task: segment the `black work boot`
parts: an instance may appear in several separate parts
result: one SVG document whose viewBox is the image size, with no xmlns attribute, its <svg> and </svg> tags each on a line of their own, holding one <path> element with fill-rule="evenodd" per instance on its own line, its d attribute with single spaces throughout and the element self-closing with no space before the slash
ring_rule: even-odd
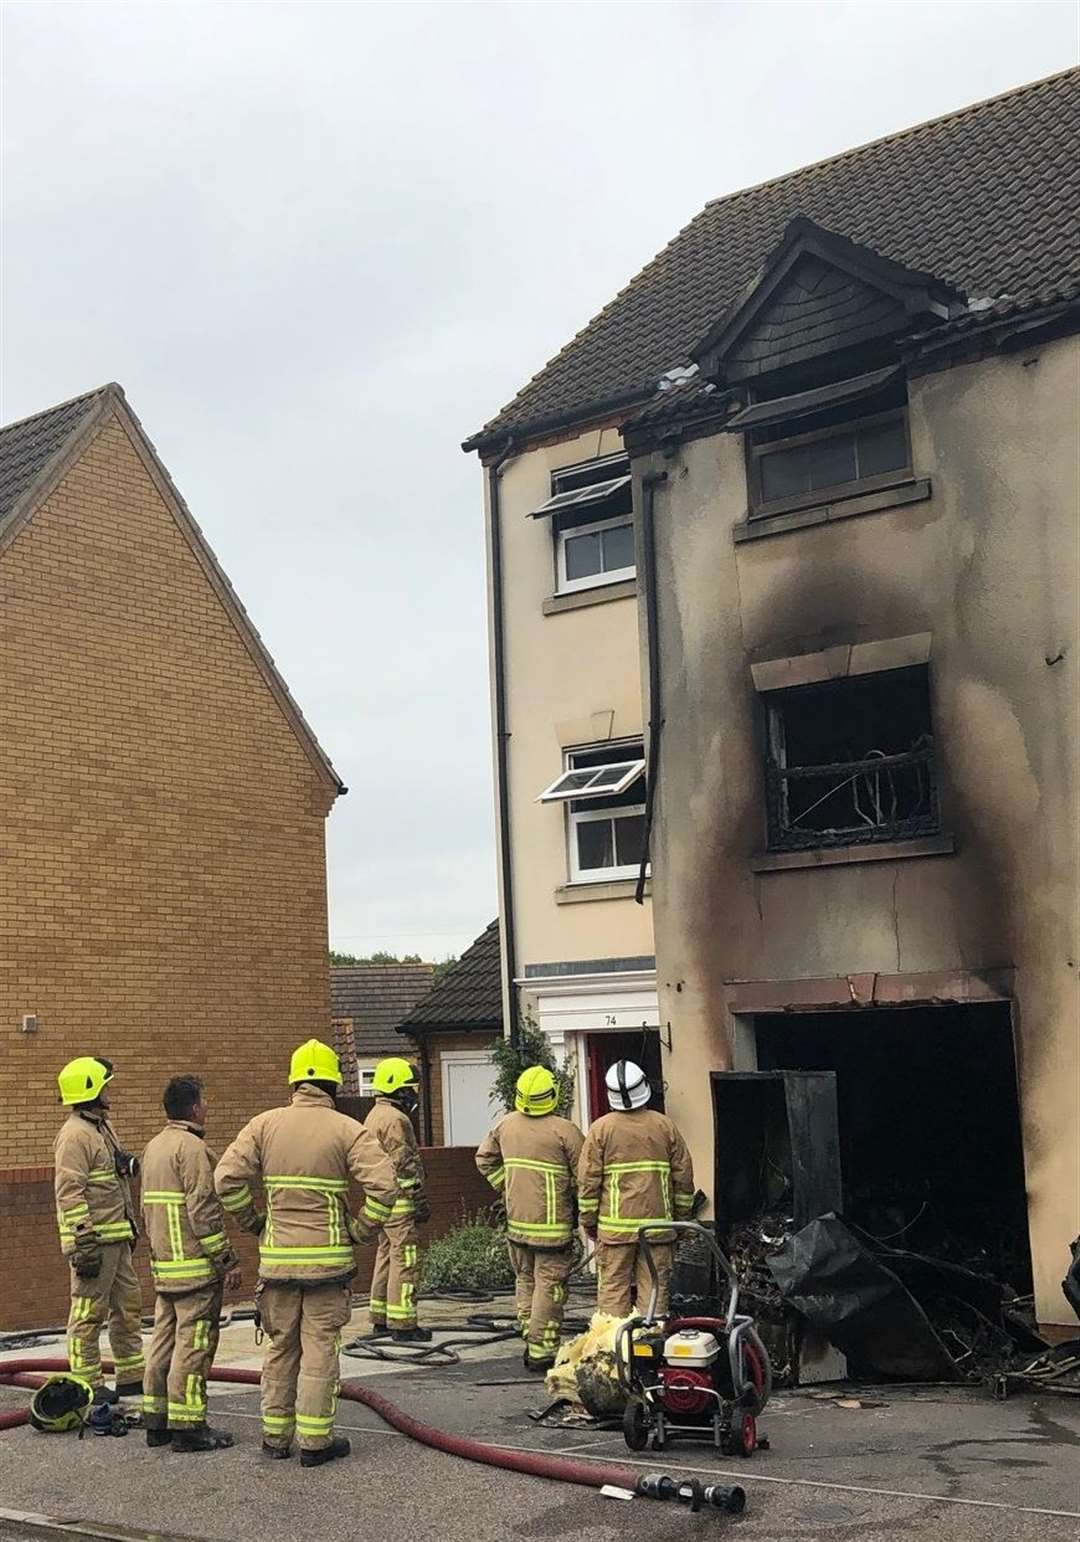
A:
<svg viewBox="0 0 1080 1542">
<path fill-rule="evenodd" d="M 537 1359 L 531 1355 L 527 1347 L 523 1356 L 523 1364 L 526 1371 L 533 1374 L 543 1375 L 555 1365 L 555 1357 L 546 1357 L 542 1359 Z"/>
<path fill-rule="evenodd" d="M 272 1445 L 264 1440 L 261 1447 L 263 1455 L 276 1460 L 281 1460 L 290 1458 L 292 1454 L 291 1446 L 280 1447 Z"/>
<path fill-rule="evenodd" d="M 350 1454 L 351 1445 L 348 1439 L 344 1437 L 334 1437 L 328 1446 L 320 1449 L 312 1450 L 301 1450 L 300 1457 L 300 1465 L 305 1468 L 321 1466 L 335 1459 L 344 1457 Z"/>
<path fill-rule="evenodd" d="M 118 1382 L 116 1386 L 116 1394 L 119 1399 L 125 1398 L 140 1397 L 143 1395 L 143 1385 L 141 1380 L 121 1383 Z"/>
<path fill-rule="evenodd" d="M 372 1316 L 371 1321 L 371 1336 L 385 1335 L 387 1331 L 387 1323 L 385 1319 L 378 1319 Z"/>
<path fill-rule="evenodd" d="M 432 1339 L 432 1331 L 418 1326 L 414 1326 L 407 1328 L 390 1330 L 390 1337 L 393 1343 L 430 1343 Z"/>
<path fill-rule="evenodd" d="M 188 1430 L 171 1432 L 171 1447 L 173 1451 L 185 1454 L 200 1452 L 215 1451 L 232 1447 L 235 1442 L 231 1434 L 206 1426 L 200 1426 Z"/>
<path fill-rule="evenodd" d="M 166 1429 L 159 1429 L 147 1428 L 146 1433 L 146 1445 L 151 1448 L 163 1447 L 171 1444 L 172 1437 L 171 1432 Z"/>
<path fill-rule="evenodd" d="M 103 1385 L 95 1390 L 93 1400 L 94 1404 L 115 1405 L 119 1400 L 119 1394 L 117 1390 Z"/>
</svg>

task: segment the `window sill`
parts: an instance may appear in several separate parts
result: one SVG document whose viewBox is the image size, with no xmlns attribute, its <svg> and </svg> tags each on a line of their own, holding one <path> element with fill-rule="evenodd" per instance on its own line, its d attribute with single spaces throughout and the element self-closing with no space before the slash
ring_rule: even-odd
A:
<svg viewBox="0 0 1080 1542">
<path fill-rule="evenodd" d="M 757 873 L 885 861 L 954 854 L 956 847 L 955 836 L 947 833 L 901 841 L 869 843 L 844 847 L 829 847 L 796 851 L 759 853 L 750 858 L 750 870 Z"/>
<path fill-rule="evenodd" d="M 771 515 L 763 514 L 750 517 L 733 528 L 735 544 L 902 506 L 931 498 L 931 479 L 905 477 L 890 486 L 821 504 Z"/>
<path fill-rule="evenodd" d="M 603 603 L 635 597 L 637 592 L 636 577 L 615 582 L 554 595 L 544 599 L 542 606 L 543 614 L 548 615 L 587 607 Z"/>
<path fill-rule="evenodd" d="M 636 892 L 637 879 L 620 879 L 618 880 L 584 881 L 562 885 L 555 890 L 555 903 L 561 905 L 597 901 L 633 898 Z M 651 896 L 651 877 L 646 877 L 645 896 Z"/>
</svg>

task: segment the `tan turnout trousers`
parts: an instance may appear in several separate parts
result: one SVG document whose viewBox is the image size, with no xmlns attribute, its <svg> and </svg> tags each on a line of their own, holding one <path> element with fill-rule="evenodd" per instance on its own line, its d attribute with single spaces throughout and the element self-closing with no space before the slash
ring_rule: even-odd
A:
<svg viewBox="0 0 1080 1542">
<path fill-rule="evenodd" d="M 643 1316 L 649 1304 L 652 1287 L 651 1277 L 641 1245 L 633 1241 L 615 1244 L 599 1240 L 596 1245 L 595 1254 L 598 1286 L 597 1301 L 598 1310 L 622 1318 L 629 1316 L 632 1309 L 632 1287 L 636 1287 L 636 1311 Z M 674 1260 L 674 1244 L 651 1244 L 652 1259 L 656 1267 L 659 1284 L 657 1315 L 663 1318 L 668 1314 L 671 1278 Z"/>
<path fill-rule="evenodd" d="M 158 1293 L 153 1333 L 147 1354 L 143 1401 L 143 1424 L 146 1429 L 183 1431 L 206 1425 L 206 1382 L 217 1349 L 224 1286 L 220 1281 L 182 1294 Z"/>
<path fill-rule="evenodd" d="M 132 1263 L 130 1243 L 122 1241 L 101 1244 L 101 1271 L 95 1278 L 83 1278 L 70 1269 L 71 1304 L 67 1332 L 67 1348 L 70 1368 L 97 1389 L 103 1385 L 99 1340 L 102 1329 L 107 1325 L 117 1383 L 140 1382 L 145 1371 L 141 1335 L 141 1289 Z"/>
<path fill-rule="evenodd" d="M 511 1242 L 507 1246 L 515 1273 L 515 1294 L 518 1320 L 525 1338 L 530 1362 L 553 1360 L 558 1349 L 567 1293 L 567 1282 L 573 1266 L 573 1249 L 546 1250 Z"/>
<path fill-rule="evenodd" d="M 369 1309 L 374 1325 L 386 1324 L 392 1330 L 410 1329 L 417 1325 L 416 1295 L 419 1275 L 418 1234 L 414 1216 L 408 1215 L 391 1215 L 380 1230 L 370 1290 Z"/>
<path fill-rule="evenodd" d="M 341 1330 L 351 1318 L 351 1283 L 340 1281 L 308 1284 L 261 1284 L 258 1301 L 263 1328 L 271 1341 L 262 1370 L 262 1436 L 267 1445 L 288 1449 L 295 1428 L 301 1450 L 319 1450 L 332 1442 L 339 1384 Z"/>
</svg>

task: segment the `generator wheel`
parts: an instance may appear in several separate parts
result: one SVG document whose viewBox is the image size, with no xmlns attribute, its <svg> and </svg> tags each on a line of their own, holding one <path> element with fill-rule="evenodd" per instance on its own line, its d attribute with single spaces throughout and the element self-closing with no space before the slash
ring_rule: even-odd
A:
<svg viewBox="0 0 1080 1542">
<path fill-rule="evenodd" d="M 649 1436 L 649 1426 L 643 1404 L 635 1398 L 626 1404 L 623 1416 L 623 1430 L 625 1442 L 630 1450 L 640 1452 L 647 1447 Z"/>
<path fill-rule="evenodd" d="M 745 1413 L 741 1419 L 738 1431 L 738 1453 L 747 1458 L 752 1456 L 757 1448 L 758 1443 L 756 1421 L 753 1413 Z"/>
</svg>

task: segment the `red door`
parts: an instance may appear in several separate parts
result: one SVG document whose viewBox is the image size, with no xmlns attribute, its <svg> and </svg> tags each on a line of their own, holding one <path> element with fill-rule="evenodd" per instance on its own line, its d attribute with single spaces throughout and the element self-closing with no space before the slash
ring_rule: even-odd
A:
<svg viewBox="0 0 1080 1542">
<path fill-rule="evenodd" d="M 652 1085 L 651 1107 L 663 1112 L 664 1102 L 659 1036 L 657 1030 L 640 1030 L 630 1033 L 594 1033 L 587 1036 L 588 1093 L 587 1104 L 591 1122 L 609 1111 L 605 1079 L 607 1070 L 620 1059 L 629 1059 L 642 1066 Z"/>
</svg>

